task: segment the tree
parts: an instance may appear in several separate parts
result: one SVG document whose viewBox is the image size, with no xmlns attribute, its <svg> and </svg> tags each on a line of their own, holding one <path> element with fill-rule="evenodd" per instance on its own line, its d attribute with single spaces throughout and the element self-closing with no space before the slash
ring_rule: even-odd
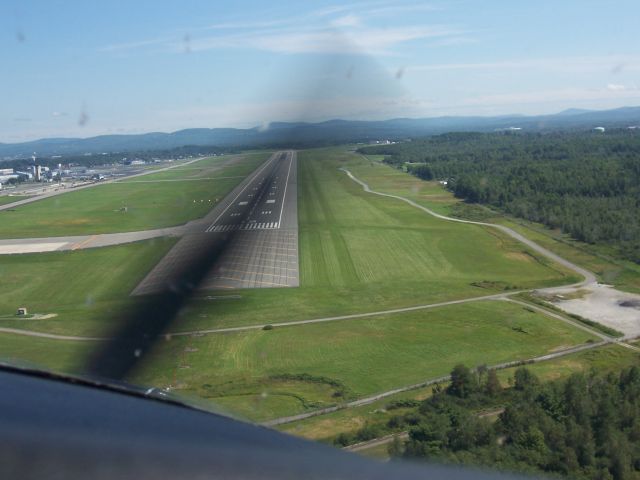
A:
<svg viewBox="0 0 640 480">
<path fill-rule="evenodd" d="M 516 390 L 521 391 L 526 391 L 536 387 L 539 385 L 539 381 L 537 377 L 527 369 L 523 367 L 519 367 L 516 371 L 514 375 L 515 382 L 514 386 Z"/>
<path fill-rule="evenodd" d="M 461 364 L 455 366 L 451 373 L 451 382 L 447 390 L 447 394 L 462 398 L 466 398 L 477 390 L 477 384 L 476 379 L 470 369 Z"/>
<path fill-rule="evenodd" d="M 485 393 L 491 397 L 495 397 L 502 391 L 502 387 L 498 377 L 495 369 L 489 369 L 485 386 Z"/>
</svg>

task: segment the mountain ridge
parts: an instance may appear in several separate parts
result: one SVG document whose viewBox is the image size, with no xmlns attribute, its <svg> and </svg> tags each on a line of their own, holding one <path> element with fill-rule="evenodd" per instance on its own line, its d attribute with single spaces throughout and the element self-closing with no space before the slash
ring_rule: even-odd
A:
<svg viewBox="0 0 640 480">
<path fill-rule="evenodd" d="M 332 119 L 317 123 L 301 122 L 274 122 L 265 127 L 254 127 L 245 129 L 229 128 L 191 128 L 168 132 L 150 132 L 139 134 L 110 134 L 84 138 L 65 137 L 47 138 L 18 143 L 0 143 L 0 158 L 27 156 L 35 152 L 40 155 L 54 155 L 155 150 L 168 149 L 186 146 L 244 147 L 288 144 L 293 147 L 307 144 L 356 142 L 426 136 L 454 131 L 491 131 L 513 127 L 532 132 L 542 132 L 555 129 L 576 129 L 593 128 L 597 126 L 612 127 L 624 127 L 640 123 L 640 107 L 622 107 L 608 110 L 594 110 L 568 109 L 555 114 L 528 116 L 517 115 L 483 116 L 447 116 L 420 118 L 394 118 L 383 120 L 354 120 Z"/>
</svg>

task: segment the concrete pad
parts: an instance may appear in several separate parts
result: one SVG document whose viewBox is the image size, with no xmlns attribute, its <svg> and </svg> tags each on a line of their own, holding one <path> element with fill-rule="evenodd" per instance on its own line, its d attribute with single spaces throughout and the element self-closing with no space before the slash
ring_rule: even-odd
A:
<svg viewBox="0 0 640 480">
<path fill-rule="evenodd" d="M 576 314 L 624 333 L 625 338 L 631 338 L 640 337 L 640 295 L 621 291 L 607 285 L 594 283 L 578 288 L 567 288 L 545 289 L 541 296 L 550 301 L 559 308 L 569 313 Z M 580 298 L 569 298 L 573 295 L 580 295 Z"/>
</svg>

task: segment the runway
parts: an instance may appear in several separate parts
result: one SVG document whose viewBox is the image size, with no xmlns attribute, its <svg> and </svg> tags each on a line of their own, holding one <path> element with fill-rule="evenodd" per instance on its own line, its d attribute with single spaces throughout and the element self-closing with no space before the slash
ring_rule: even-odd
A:
<svg viewBox="0 0 640 480">
<path fill-rule="evenodd" d="M 214 248 L 217 242 L 226 241 L 226 247 L 200 288 L 209 290 L 247 288 L 294 287 L 299 285 L 297 205 L 297 158 L 294 150 L 276 153 L 243 181 L 204 218 L 187 225 L 183 237 L 135 289 L 131 294 L 138 295 L 158 293 L 170 288 L 181 265 L 196 252 Z"/>
</svg>

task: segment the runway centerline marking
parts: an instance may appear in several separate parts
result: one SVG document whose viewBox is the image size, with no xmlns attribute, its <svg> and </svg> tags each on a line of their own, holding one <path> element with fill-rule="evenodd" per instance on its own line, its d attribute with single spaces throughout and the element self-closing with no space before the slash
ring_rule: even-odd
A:
<svg viewBox="0 0 640 480">
<path fill-rule="evenodd" d="M 227 206 L 218 216 L 212 223 L 211 226 L 215 225 L 216 223 L 226 212 L 253 182 L 267 167 L 270 164 L 276 159 L 277 155 L 275 155 L 264 164 L 256 174 L 253 179 L 249 180 L 247 183 Z"/>
</svg>

